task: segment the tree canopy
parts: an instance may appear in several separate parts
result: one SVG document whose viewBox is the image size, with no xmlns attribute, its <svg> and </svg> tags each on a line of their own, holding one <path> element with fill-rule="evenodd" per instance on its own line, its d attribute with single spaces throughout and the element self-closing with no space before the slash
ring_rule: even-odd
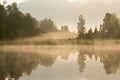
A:
<svg viewBox="0 0 120 80">
<path fill-rule="evenodd" d="M 8 5 L 6 8 L 5 6 L 0 4 L 0 40 L 7 39 L 13 39 L 25 37 L 30 36 L 36 35 L 39 31 L 38 28 L 39 28 L 38 21 L 29 14 L 30 13 L 25 14 L 20 11 L 17 7 L 17 4 L 15 3 L 11 4 L 13 5 Z"/>
<path fill-rule="evenodd" d="M 61 27 L 61 31 L 69 31 L 69 29 L 67 25 L 65 25 Z"/>
<path fill-rule="evenodd" d="M 78 24 L 77 29 L 78 27 L 78 32 L 79 38 L 83 39 L 84 37 L 85 39 L 85 29 L 84 24 L 85 26 L 85 21 L 82 15 L 80 15 L 79 18 L 79 22 L 76 24 Z"/>
<path fill-rule="evenodd" d="M 106 39 L 111 38 L 116 39 L 120 38 L 120 24 L 119 17 L 118 19 L 115 13 L 107 13 L 106 12 L 105 17 L 103 20 L 103 24 L 99 26 L 101 27 L 100 28 L 98 31 L 97 27 L 95 27 L 94 32 L 93 32 L 91 28 L 87 31 L 89 32 L 85 32 L 85 26 L 84 28 L 85 20 L 84 21 L 83 16 L 81 16 L 79 17 L 78 28 L 78 36 L 79 34 L 78 38 L 81 39 L 92 39 L 101 38 L 105 39 L 106 37 Z"/>
<path fill-rule="evenodd" d="M 48 18 L 44 18 L 46 19 L 41 20 L 39 24 L 40 24 L 40 32 L 43 33 L 56 31 L 58 30 L 56 27 L 56 26 L 52 20 Z"/>
<path fill-rule="evenodd" d="M 108 38 L 120 38 L 120 27 L 119 20 L 116 15 L 115 13 L 106 13 L 104 20 L 103 18 L 103 23 L 102 28 L 103 26 L 102 30 L 101 30 L 103 35 L 101 36 L 105 38 L 105 37 Z"/>
<path fill-rule="evenodd" d="M 12 3 L 11 5 L 5 6 L 1 4 L 0 5 L 0 40 L 8 40 L 20 38 L 28 37 L 40 34 L 49 32 L 58 31 L 58 30 L 56 26 L 53 21 L 50 18 L 46 18 L 40 21 L 39 22 L 36 18 L 32 17 L 30 13 L 27 13 L 25 14 L 18 9 L 20 8 L 18 8 L 16 3 Z"/>
<path fill-rule="evenodd" d="M 40 21 L 39 22 L 36 18 L 32 17 L 30 13 L 26 13 L 26 14 L 20 11 L 16 3 L 13 3 L 13 4 L 6 6 L 0 4 L 0 40 L 7 40 L 21 38 L 33 36 L 42 33 L 40 34 L 44 33 L 58 31 L 58 30 L 55 24 L 52 19 L 48 18 L 46 18 Z M 88 31 L 86 31 L 85 24 L 85 20 L 82 15 L 79 16 L 79 20 L 77 24 L 78 35 L 78 39 L 87 39 L 104 38 L 111 38 L 116 39 L 120 38 L 120 21 L 118 17 L 117 17 L 115 13 L 107 13 L 106 12 L 105 17 L 103 20 L 103 24 L 101 25 L 99 31 L 96 26 L 94 30 L 93 31 L 91 27 Z M 66 25 L 61 27 L 61 31 L 69 31 L 68 26 Z"/>
</svg>

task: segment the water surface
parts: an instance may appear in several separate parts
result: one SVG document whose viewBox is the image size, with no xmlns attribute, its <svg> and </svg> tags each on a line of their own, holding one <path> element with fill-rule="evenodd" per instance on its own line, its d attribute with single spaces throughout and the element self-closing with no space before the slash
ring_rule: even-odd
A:
<svg viewBox="0 0 120 80">
<path fill-rule="evenodd" d="M 120 78 L 120 50 L 119 46 L 75 46 L 3 46 L 5 47 L 0 47 L 0 80 L 44 80 L 119 80 Z"/>
</svg>

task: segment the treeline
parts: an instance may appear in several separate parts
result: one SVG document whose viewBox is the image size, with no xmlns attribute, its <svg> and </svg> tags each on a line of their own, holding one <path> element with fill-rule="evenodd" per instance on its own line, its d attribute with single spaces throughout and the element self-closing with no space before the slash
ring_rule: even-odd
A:
<svg viewBox="0 0 120 80">
<path fill-rule="evenodd" d="M 36 19 L 32 17 L 29 13 L 25 14 L 24 14 L 17 8 L 17 4 L 15 3 L 11 4 L 13 5 L 8 5 L 6 8 L 4 5 L 0 5 L 0 40 L 9 39 L 14 39 L 19 37 L 23 37 L 35 35 L 38 33 L 38 23 Z"/>
<path fill-rule="evenodd" d="M 48 32 L 59 31 L 54 23 L 51 19 L 47 18 L 40 20 L 40 21 L 30 15 L 30 13 L 27 13 L 25 14 L 19 10 L 16 3 L 14 3 L 12 4 L 7 6 L 3 6 L 6 4 L 0 4 L 0 40 L 8 40 L 22 38 L 34 36 L 40 34 L 46 33 Z M 103 24 L 100 25 L 99 30 L 96 26 L 93 32 L 92 28 L 90 28 L 87 32 L 85 26 L 85 21 L 82 15 L 79 16 L 79 20 L 77 28 L 78 28 L 78 39 L 95 39 L 99 38 L 108 39 L 108 38 L 119 39 L 120 37 L 120 22 L 115 13 L 106 13 L 105 18 L 103 20 Z M 68 27 L 69 26 L 66 25 L 62 26 L 60 31 L 69 31 Z"/>
<path fill-rule="evenodd" d="M 96 26 L 93 32 L 92 28 L 90 28 L 87 32 L 85 27 L 84 24 L 85 26 L 85 21 L 82 15 L 80 15 L 78 24 L 77 28 L 78 26 L 78 35 L 79 33 L 78 39 L 97 39 L 97 38 L 101 39 L 99 38 L 104 39 L 120 39 L 120 22 L 119 17 L 118 19 L 115 13 L 106 13 L 104 20 L 103 18 L 103 23 L 104 24 L 100 25 L 99 30 Z"/>
<path fill-rule="evenodd" d="M 51 19 L 46 18 L 40 21 L 39 21 L 30 15 L 30 13 L 25 13 L 27 14 L 22 13 L 17 7 L 17 4 L 15 3 L 12 4 L 7 6 L 4 6 L 5 4 L 4 5 L 0 4 L 0 40 L 8 40 L 20 38 L 29 37 L 36 35 L 41 33 L 41 34 L 46 32 L 53 31 L 57 31 L 57 29 L 54 23 Z"/>
</svg>

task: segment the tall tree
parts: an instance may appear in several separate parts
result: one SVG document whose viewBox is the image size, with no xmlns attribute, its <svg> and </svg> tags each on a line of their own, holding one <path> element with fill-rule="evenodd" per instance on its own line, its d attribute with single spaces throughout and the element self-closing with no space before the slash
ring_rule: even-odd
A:
<svg viewBox="0 0 120 80">
<path fill-rule="evenodd" d="M 96 28 L 95 26 L 94 33 L 95 34 L 99 33 L 98 32 L 97 26 Z"/>
<path fill-rule="evenodd" d="M 85 21 L 82 15 L 80 15 L 79 18 L 79 22 L 76 24 L 78 24 L 77 29 L 78 27 L 78 37 L 82 39 L 83 38 L 85 38 L 85 29 L 84 24 L 85 26 Z"/>
<path fill-rule="evenodd" d="M 87 39 L 93 39 L 93 32 L 91 28 L 88 30 L 87 37 Z"/>
<path fill-rule="evenodd" d="M 93 38 L 97 38 L 98 36 L 98 30 L 96 26 L 93 33 Z"/>
<path fill-rule="evenodd" d="M 120 34 L 119 35 L 120 28 L 119 19 L 117 18 L 115 13 L 111 14 L 113 13 L 106 13 L 105 18 L 102 20 L 104 21 L 103 24 L 102 32 L 104 32 L 101 34 L 105 35 L 102 37 L 111 38 L 117 38 Z"/>
<path fill-rule="evenodd" d="M 0 4 L 0 39 L 3 38 L 5 38 L 5 34 L 6 30 L 5 32 L 6 24 L 5 25 L 6 18 L 6 11 L 4 7 L 5 6 Z"/>
<path fill-rule="evenodd" d="M 0 4 L 0 40 L 10 39 L 14 39 L 19 38 L 31 36 L 38 34 L 39 29 L 37 28 L 39 28 L 38 21 L 29 14 L 25 14 L 20 11 L 17 7 L 17 5 L 18 4 L 14 3 L 10 5 L 9 4 L 6 8 L 5 6 Z"/>
</svg>

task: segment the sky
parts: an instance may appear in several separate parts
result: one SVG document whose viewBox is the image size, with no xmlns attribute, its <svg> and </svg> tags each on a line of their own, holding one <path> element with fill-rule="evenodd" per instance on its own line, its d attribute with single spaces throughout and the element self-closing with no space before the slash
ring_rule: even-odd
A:
<svg viewBox="0 0 120 80">
<path fill-rule="evenodd" d="M 86 22 L 86 24 L 85 26 L 88 30 L 90 27 L 93 28 L 96 26 L 99 27 L 99 25 L 103 23 L 103 18 L 105 17 L 105 13 L 109 12 L 112 13 L 116 13 L 119 18 L 120 14 L 120 0 L 7 0 L 9 5 L 12 2 L 16 1 L 18 4 L 19 9 L 25 13 L 31 13 L 31 15 L 39 20 L 41 20 L 47 17 L 52 19 L 56 25 L 56 26 L 60 28 L 63 25 L 68 25 L 70 30 L 72 31 L 76 31 L 78 19 L 79 15 L 83 15 Z M 1 1 L 3 0 L 0 0 Z"/>
</svg>

